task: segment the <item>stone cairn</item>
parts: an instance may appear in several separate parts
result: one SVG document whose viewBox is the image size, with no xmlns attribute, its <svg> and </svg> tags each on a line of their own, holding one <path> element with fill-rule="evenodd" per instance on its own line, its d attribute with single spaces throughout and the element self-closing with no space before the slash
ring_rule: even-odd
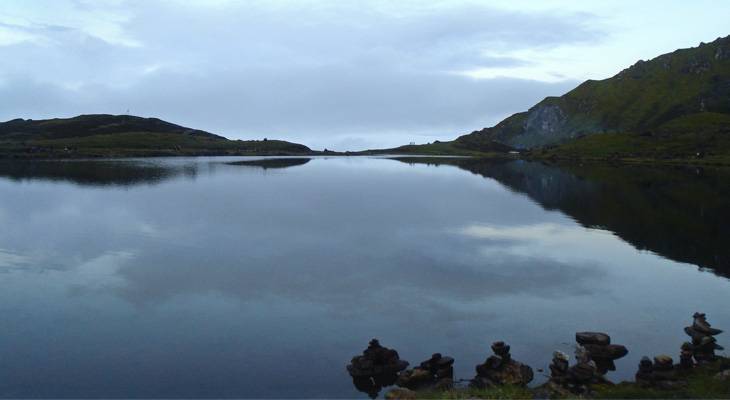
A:
<svg viewBox="0 0 730 400">
<path fill-rule="evenodd" d="M 677 388 L 686 385 L 686 381 L 683 381 L 679 372 L 681 369 L 681 364 L 675 366 L 672 357 L 665 355 L 654 356 L 653 362 L 649 357 L 643 357 L 639 364 L 639 368 L 635 376 L 636 383 L 645 387 L 652 387 L 667 390 Z"/>
<path fill-rule="evenodd" d="M 454 359 L 451 357 L 443 356 L 439 353 L 434 353 L 429 360 L 424 361 L 417 367 L 405 371 L 399 374 L 396 384 L 401 387 L 407 388 L 413 390 L 425 390 L 423 389 L 445 390 L 453 387 L 453 369 Z"/>
<path fill-rule="evenodd" d="M 565 397 L 574 394 L 588 394 L 591 384 L 598 383 L 603 383 L 602 375 L 598 373 L 595 361 L 591 360 L 586 349 L 581 346 L 577 346 L 575 354 L 576 364 L 572 366 L 569 365 L 569 356 L 561 351 L 555 351 L 550 366 L 550 379 L 541 388 L 544 396 L 549 398 L 556 397 Z"/>
<path fill-rule="evenodd" d="M 710 326 L 704 313 L 694 313 L 692 326 L 685 328 L 685 332 L 692 338 L 692 342 L 683 343 L 680 350 L 679 363 L 675 365 L 671 356 L 661 355 L 654 357 L 653 361 L 648 357 L 643 357 L 639 364 L 638 370 L 635 376 L 636 382 L 640 385 L 647 387 L 653 387 L 661 389 L 672 389 L 686 385 L 686 381 L 681 379 L 697 365 L 705 364 L 716 360 L 715 350 L 722 350 L 721 346 L 717 345 L 714 336 L 723 332 Z"/>
<path fill-rule="evenodd" d="M 492 343 L 491 348 L 494 354 L 487 358 L 485 362 L 476 366 L 477 376 L 471 381 L 470 386 L 477 388 L 484 388 L 501 385 L 506 385 L 525 386 L 532 380 L 534 375 L 532 368 L 525 364 L 519 362 L 512 359 L 510 353 L 510 346 L 501 341 Z"/>
<path fill-rule="evenodd" d="M 382 388 L 394 384 L 398 378 L 398 373 L 402 371 L 408 366 L 408 362 L 400 359 L 397 351 L 381 346 L 377 339 L 372 339 L 362 355 L 353 357 L 347 369 L 353 380 L 355 387 L 362 392 L 366 393 L 372 398 L 376 398 Z"/>
<path fill-rule="evenodd" d="M 586 350 L 588 358 L 595 362 L 597 373 L 604 376 L 608 371 L 615 371 L 616 369 L 614 362 L 615 360 L 623 357 L 629 353 L 627 349 L 624 345 L 611 344 L 611 340 L 610 336 L 604 333 L 596 332 L 578 332 L 576 335 L 576 342 Z"/>
<path fill-rule="evenodd" d="M 685 331 L 692 339 L 691 343 L 686 343 L 681 347 L 685 354 L 685 358 L 691 353 L 695 361 L 699 364 L 705 364 L 716 360 L 715 350 L 723 350 L 723 347 L 717 344 L 714 336 L 724 332 L 721 330 L 712 328 L 710 323 L 706 321 L 706 314 L 696 312 L 693 316 L 693 326 L 685 327 Z M 688 365 L 690 360 L 685 359 L 684 363 Z"/>
<path fill-rule="evenodd" d="M 608 370 L 616 370 L 613 361 L 626 355 L 628 351 L 625 346 L 610 344 L 610 338 L 606 333 L 590 332 L 578 332 L 575 337 L 578 344 L 575 351 L 576 365 L 569 366 L 569 356 L 561 351 L 555 351 L 550 366 L 550 379 L 542 388 L 548 392 L 556 395 L 583 394 L 588 393 L 592 384 L 603 383 L 610 383 L 603 377 Z"/>
</svg>

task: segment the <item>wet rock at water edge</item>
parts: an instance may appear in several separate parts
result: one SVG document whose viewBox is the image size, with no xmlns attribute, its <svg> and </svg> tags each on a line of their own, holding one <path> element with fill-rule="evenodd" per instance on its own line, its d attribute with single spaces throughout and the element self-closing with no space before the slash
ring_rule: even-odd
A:
<svg viewBox="0 0 730 400">
<path fill-rule="evenodd" d="M 533 379 L 534 375 L 532 368 L 511 358 L 510 350 L 510 346 L 503 342 L 499 341 L 492 344 L 491 348 L 494 354 L 487 358 L 485 362 L 476 366 L 477 376 L 471 381 L 470 386 L 478 388 L 484 388 L 501 385 L 506 385 L 525 386 Z"/>
<path fill-rule="evenodd" d="M 382 388 L 393 385 L 398 378 L 398 373 L 402 371 L 408 366 L 408 362 L 400 359 L 397 351 L 381 346 L 377 339 L 372 339 L 362 355 L 353 357 L 350 364 L 346 367 L 353 380 L 354 386 L 360 391 L 366 393 L 372 398 L 376 398 Z"/>
<path fill-rule="evenodd" d="M 396 383 L 399 386 L 414 390 L 433 389 L 445 390 L 453 387 L 453 369 L 454 359 L 451 357 L 443 356 L 439 353 L 434 353 L 431 358 L 423 362 L 416 368 L 404 371 L 400 374 Z"/>
</svg>

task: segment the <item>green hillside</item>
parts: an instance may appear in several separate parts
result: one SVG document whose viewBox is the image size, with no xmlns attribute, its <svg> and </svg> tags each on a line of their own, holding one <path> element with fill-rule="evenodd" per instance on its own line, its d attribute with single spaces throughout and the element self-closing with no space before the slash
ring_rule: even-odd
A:
<svg viewBox="0 0 730 400">
<path fill-rule="evenodd" d="M 253 140 L 249 141 L 233 140 L 207 132 L 177 125 L 154 118 L 146 118 L 124 115 L 101 115 L 85 115 L 64 119 L 34 120 L 16 119 L 0 124 L 0 157 L 29 158 L 52 157 L 104 157 L 190 155 L 293 155 L 308 154 L 312 151 L 305 145 L 275 140 Z"/>
<path fill-rule="evenodd" d="M 458 138 L 456 142 L 469 146 L 478 146 L 484 142 L 496 141 L 521 149 L 545 148 L 570 143 L 564 149 L 575 154 L 587 154 L 604 157 L 612 154 L 660 157 L 690 157 L 698 152 L 716 156 L 729 154 L 730 116 L 730 36 L 694 48 L 678 50 L 647 61 L 640 61 L 611 78 L 599 81 L 588 80 L 563 96 L 547 98 L 527 111 L 513 115 L 491 128 L 486 128 Z M 561 147 L 551 153 L 556 154 L 561 151 Z"/>
</svg>

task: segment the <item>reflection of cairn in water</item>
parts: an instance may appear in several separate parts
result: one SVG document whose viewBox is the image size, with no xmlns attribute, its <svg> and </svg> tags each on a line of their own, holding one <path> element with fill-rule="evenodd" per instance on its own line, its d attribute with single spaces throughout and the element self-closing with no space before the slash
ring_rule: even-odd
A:
<svg viewBox="0 0 730 400">
<path fill-rule="evenodd" d="M 624 357 L 628 352 L 627 348 L 622 345 L 611 344 L 611 340 L 610 336 L 604 333 L 596 332 L 576 332 L 576 342 L 583 347 L 587 352 L 588 357 L 595 362 L 598 374 L 604 375 L 609 371 L 616 371 L 614 360 Z"/>
<path fill-rule="evenodd" d="M 414 390 L 432 389 L 441 390 L 450 389 L 453 385 L 453 369 L 454 359 L 451 357 L 443 356 L 439 353 L 435 353 L 429 360 L 424 361 L 416 368 L 404 371 L 400 374 L 396 383 L 399 386 Z"/>
<path fill-rule="evenodd" d="M 371 398 L 375 398 L 383 387 L 389 386 L 394 384 L 398 377 L 398 373 L 403 370 L 408 366 L 408 362 L 399 359 L 398 351 L 381 346 L 377 338 L 370 341 L 367 349 L 363 351 L 363 354 L 352 358 L 351 362 L 346 368 L 353 379 L 353 383 L 358 390 L 368 394 Z"/>
<path fill-rule="evenodd" d="M 683 351 L 691 352 L 695 361 L 699 364 L 705 364 L 716 360 L 715 350 L 723 350 L 723 347 L 717 344 L 714 337 L 724 331 L 712 328 L 710 323 L 706 319 L 706 314 L 697 312 L 693 316 L 693 324 L 689 327 L 685 327 L 685 332 L 692 338 L 692 342 L 687 344 L 683 345 Z"/>
<path fill-rule="evenodd" d="M 510 350 L 510 346 L 501 341 L 493 343 L 491 347 L 494 354 L 486 359 L 484 363 L 476 366 L 477 376 L 471 381 L 470 386 L 478 388 L 485 388 L 500 385 L 509 385 L 526 386 L 533 378 L 533 374 L 532 367 L 511 359 Z"/>
</svg>

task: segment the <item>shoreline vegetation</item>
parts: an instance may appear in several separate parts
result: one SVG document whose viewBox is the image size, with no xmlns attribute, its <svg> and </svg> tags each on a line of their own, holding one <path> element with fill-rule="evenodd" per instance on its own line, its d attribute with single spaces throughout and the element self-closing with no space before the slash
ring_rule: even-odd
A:
<svg viewBox="0 0 730 400">
<path fill-rule="evenodd" d="M 605 377 L 606 372 L 616 370 L 614 360 L 624 357 L 629 351 L 625 346 L 611 343 L 610 335 L 599 332 L 576 332 L 575 362 L 571 364 L 570 356 L 560 351 L 555 351 L 548 371 L 536 370 L 548 377 L 547 382 L 535 387 L 528 386 L 535 376 L 531 367 L 512 358 L 509 345 L 501 341 L 491 344 L 493 354 L 475 368 L 477 374 L 470 380 L 454 380 L 454 358 L 436 353 L 413 369 L 407 369 L 410 363 L 401 359 L 397 351 L 381 345 L 377 339 L 372 340 L 362 354 L 353 357 L 347 368 L 356 389 L 375 399 L 383 389 L 390 388 L 385 395 L 385 399 L 498 399 L 637 398 L 730 398 L 730 358 L 715 354 L 716 350 L 723 350 L 714 337 L 724 331 L 712 327 L 703 313 L 694 313 L 691 325 L 683 329 L 691 339 L 681 345 L 677 364 L 669 354 L 641 358 L 634 380 L 614 383 Z"/>
</svg>

